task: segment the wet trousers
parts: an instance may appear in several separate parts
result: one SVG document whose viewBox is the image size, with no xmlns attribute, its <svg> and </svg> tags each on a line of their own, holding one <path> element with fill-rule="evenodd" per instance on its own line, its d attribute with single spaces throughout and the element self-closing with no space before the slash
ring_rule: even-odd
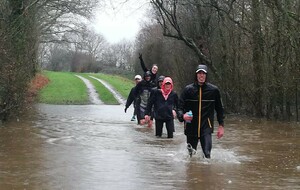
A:
<svg viewBox="0 0 300 190">
<path fill-rule="evenodd" d="M 162 135 L 163 128 L 163 124 L 166 123 L 166 126 L 168 138 L 173 138 L 173 132 L 175 131 L 174 126 L 174 119 L 166 120 L 159 120 L 155 119 L 155 126 L 156 136 L 157 136 L 161 137 Z"/>
<path fill-rule="evenodd" d="M 190 145 L 194 148 L 193 149 L 197 150 L 198 141 L 200 140 L 200 142 L 202 149 L 203 152 L 205 157 L 207 158 L 211 158 L 210 157 L 212 146 L 212 138 L 211 133 L 204 135 L 199 138 L 194 136 L 187 136 L 187 143 L 192 144 Z"/>
</svg>

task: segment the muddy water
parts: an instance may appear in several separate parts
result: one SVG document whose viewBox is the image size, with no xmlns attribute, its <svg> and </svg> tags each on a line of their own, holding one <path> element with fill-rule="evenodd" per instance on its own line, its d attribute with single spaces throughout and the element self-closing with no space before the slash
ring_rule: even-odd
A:
<svg viewBox="0 0 300 190">
<path fill-rule="evenodd" d="M 37 189 L 50 190 L 63 189 L 67 190 L 108 189 L 152 189 L 168 190 L 219 189 L 300 189 L 300 125 L 255 121 L 244 118 L 231 117 L 226 120 L 225 136 L 222 140 L 213 139 L 212 160 L 203 159 L 199 151 L 193 158 L 189 158 L 185 146 L 185 138 L 181 125 L 177 123 L 174 139 L 167 139 L 165 128 L 163 138 L 155 138 L 153 129 L 137 126 L 134 122 L 130 121 L 132 110 L 128 110 L 127 115 L 123 111 L 123 106 L 90 105 L 86 106 L 57 106 L 40 104 L 27 117 L 16 121 L 4 124 L 0 129 L 0 189 Z"/>
</svg>

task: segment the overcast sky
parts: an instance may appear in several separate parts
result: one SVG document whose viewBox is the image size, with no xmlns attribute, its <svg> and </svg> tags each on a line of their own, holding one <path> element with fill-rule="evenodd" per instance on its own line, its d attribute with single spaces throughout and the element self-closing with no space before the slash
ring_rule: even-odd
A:
<svg viewBox="0 0 300 190">
<path fill-rule="evenodd" d="M 134 40 L 137 34 L 140 29 L 140 24 L 145 20 L 147 20 L 146 13 L 150 6 L 149 1 L 150 0 L 107 0 L 107 4 L 106 4 L 105 8 L 101 8 L 101 11 L 98 11 L 96 15 L 96 20 L 94 24 L 96 32 L 100 33 L 105 37 L 108 42 L 113 43 L 117 43 L 124 39 L 129 40 Z"/>
</svg>

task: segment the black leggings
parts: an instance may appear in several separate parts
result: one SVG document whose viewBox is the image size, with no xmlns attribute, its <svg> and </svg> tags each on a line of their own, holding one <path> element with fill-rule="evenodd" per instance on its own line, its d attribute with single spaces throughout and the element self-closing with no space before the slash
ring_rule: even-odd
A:
<svg viewBox="0 0 300 190">
<path fill-rule="evenodd" d="M 201 145 L 202 149 L 203 152 L 206 158 L 210 158 L 210 155 L 212 147 L 212 140 L 211 133 L 204 135 L 199 138 L 197 137 L 191 136 L 187 136 L 187 143 L 191 144 L 193 148 L 193 149 L 197 150 L 198 141 L 200 140 Z"/>
<path fill-rule="evenodd" d="M 166 123 L 166 127 L 168 136 L 168 138 L 173 138 L 173 132 L 175 131 L 174 126 L 174 121 L 173 119 L 167 120 L 159 120 L 155 119 L 156 137 L 157 136 L 161 137 L 162 135 L 163 128 L 163 124 Z"/>
</svg>

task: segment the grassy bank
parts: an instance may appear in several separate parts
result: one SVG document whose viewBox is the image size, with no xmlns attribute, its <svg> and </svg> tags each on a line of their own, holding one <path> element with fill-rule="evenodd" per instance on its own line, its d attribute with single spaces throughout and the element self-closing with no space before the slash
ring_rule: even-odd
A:
<svg viewBox="0 0 300 190">
<path fill-rule="evenodd" d="M 43 103 L 54 104 L 87 104 L 88 102 L 88 96 L 85 84 L 77 77 L 72 73 L 66 72 L 54 72 L 46 71 L 42 73 L 50 80 L 50 81 L 47 86 L 46 86 L 39 92 L 39 96 L 38 98 L 39 102 Z"/>
<path fill-rule="evenodd" d="M 39 96 L 38 98 L 40 103 L 55 104 L 88 104 L 88 94 L 86 86 L 82 80 L 75 76 L 75 74 L 80 75 L 91 81 L 99 95 L 100 99 L 106 104 L 118 104 L 117 100 L 114 97 L 101 83 L 94 79 L 88 76 L 91 75 L 100 79 L 104 80 L 113 86 L 123 97 L 127 98 L 130 90 L 134 85 L 132 81 L 122 77 L 114 75 L 102 74 L 82 74 L 66 72 L 60 72 L 44 71 L 43 74 L 51 81 L 39 92 Z"/>
</svg>

